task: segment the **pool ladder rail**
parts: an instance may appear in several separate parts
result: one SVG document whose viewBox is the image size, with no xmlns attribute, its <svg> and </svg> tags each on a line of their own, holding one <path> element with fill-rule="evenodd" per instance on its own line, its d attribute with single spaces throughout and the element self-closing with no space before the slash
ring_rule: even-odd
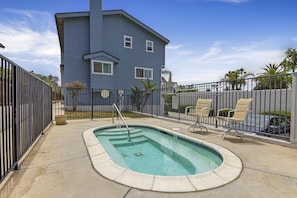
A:
<svg viewBox="0 0 297 198">
<path fill-rule="evenodd" d="M 113 103 L 112 106 L 112 123 L 114 123 L 114 110 L 116 110 L 118 114 L 118 119 L 120 116 L 120 118 L 125 126 L 128 132 L 128 141 L 131 141 L 130 134 L 130 130 L 122 115 L 120 111 L 115 103 Z"/>
</svg>

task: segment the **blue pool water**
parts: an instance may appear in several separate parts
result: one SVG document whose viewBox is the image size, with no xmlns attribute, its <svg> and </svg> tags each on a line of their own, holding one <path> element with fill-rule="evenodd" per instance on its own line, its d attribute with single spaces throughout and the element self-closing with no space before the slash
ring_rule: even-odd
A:
<svg viewBox="0 0 297 198">
<path fill-rule="evenodd" d="M 105 128 L 97 130 L 94 133 L 112 160 L 120 166 L 138 172 L 155 175 L 170 176 L 180 176 L 191 175 L 206 172 L 216 168 L 222 163 L 222 157 L 219 153 L 212 149 L 203 145 L 169 133 L 151 127 L 141 126 L 130 126 L 131 136 L 131 141 L 128 141 L 127 129 L 123 128 Z"/>
</svg>

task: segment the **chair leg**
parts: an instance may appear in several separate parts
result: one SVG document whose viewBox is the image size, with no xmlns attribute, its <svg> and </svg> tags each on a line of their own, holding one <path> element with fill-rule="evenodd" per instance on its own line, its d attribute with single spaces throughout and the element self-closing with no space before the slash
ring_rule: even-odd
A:
<svg viewBox="0 0 297 198">
<path fill-rule="evenodd" d="M 231 132 L 232 128 L 229 128 L 229 129 L 225 131 L 223 129 L 222 132 L 222 137 L 224 141 L 225 136 L 229 133 Z"/>
<path fill-rule="evenodd" d="M 189 126 L 187 131 L 189 132 L 191 127 L 192 128 L 194 129 L 197 124 L 197 122 L 194 123 Z"/>
<path fill-rule="evenodd" d="M 202 128 L 205 128 L 207 134 L 208 132 L 208 128 L 204 125 L 200 123 L 201 127 L 201 129 L 203 132 Z"/>
<path fill-rule="evenodd" d="M 235 125 L 232 121 L 231 123 L 231 126 L 228 130 L 224 131 L 223 130 L 223 135 L 222 136 L 224 141 L 225 136 L 229 133 L 231 133 L 232 130 L 236 130 Z"/>
<path fill-rule="evenodd" d="M 238 131 L 235 126 L 235 123 L 231 123 L 231 127 L 226 131 L 222 131 L 223 135 L 222 133 L 223 141 L 224 139 L 227 134 L 227 133 L 231 133 L 232 129 L 233 130 L 235 131 L 235 135 L 239 137 L 244 141 L 245 141 L 244 138 L 244 134 L 238 132 Z"/>
<path fill-rule="evenodd" d="M 239 133 L 237 129 L 235 128 L 234 127 L 235 133 L 235 135 L 239 137 L 244 141 L 245 141 L 244 138 L 244 134 L 243 133 Z"/>
<path fill-rule="evenodd" d="M 187 131 L 190 131 L 190 128 L 193 128 L 193 130 L 196 128 L 200 128 L 203 133 L 203 127 L 206 131 L 207 132 L 208 132 L 208 128 L 201 123 L 201 122 L 198 121 L 189 126 Z"/>
</svg>

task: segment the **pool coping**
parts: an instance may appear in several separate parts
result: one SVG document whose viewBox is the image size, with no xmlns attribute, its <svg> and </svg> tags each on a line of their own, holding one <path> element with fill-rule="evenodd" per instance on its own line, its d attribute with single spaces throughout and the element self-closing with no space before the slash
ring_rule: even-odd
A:
<svg viewBox="0 0 297 198">
<path fill-rule="evenodd" d="M 217 168 L 207 172 L 194 175 L 182 176 L 162 176 L 145 174 L 137 172 L 121 167 L 112 161 L 94 134 L 94 131 L 103 128 L 110 127 L 110 125 L 90 128 L 83 132 L 83 138 L 87 148 L 90 159 L 94 169 L 101 175 L 111 180 L 124 185 L 139 189 L 160 192 L 192 192 L 205 190 L 219 187 L 228 184 L 240 176 L 243 167 L 242 162 L 239 157 L 232 152 L 221 146 L 205 141 L 191 137 L 187 135 L 175 132 L 175 131 L 156 126 L 144 124 L 138 125 L 140 126 L 152 127 L 184 138 L 201 144 L 209 147 L 215 150 L 221 154 L 223 158 L 223 163 Z"/>
</svg>

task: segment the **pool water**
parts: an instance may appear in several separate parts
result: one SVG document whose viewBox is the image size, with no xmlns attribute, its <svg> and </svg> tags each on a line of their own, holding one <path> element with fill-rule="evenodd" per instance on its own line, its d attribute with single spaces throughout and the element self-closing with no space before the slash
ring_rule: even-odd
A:
<svg viewBox="0 0 297 198">
<path fill-rule="evenodd" d="M 171 176 L 179 176 L 192 175 L 209 171 L 216 168 L 222 164 L 222 157 L 219 153 L 212 149 L 203 145 L 169 133 L 151 127 L 137 126 L 130 126 L 131 137 L 131 141 L 128 141 L 127 129 L 123 128 L 105 128 L 97 130 L 94 133 L 112 160 L 118 165 L 131 170 L 142 173 L 154 175 Z"/>
</svg>

